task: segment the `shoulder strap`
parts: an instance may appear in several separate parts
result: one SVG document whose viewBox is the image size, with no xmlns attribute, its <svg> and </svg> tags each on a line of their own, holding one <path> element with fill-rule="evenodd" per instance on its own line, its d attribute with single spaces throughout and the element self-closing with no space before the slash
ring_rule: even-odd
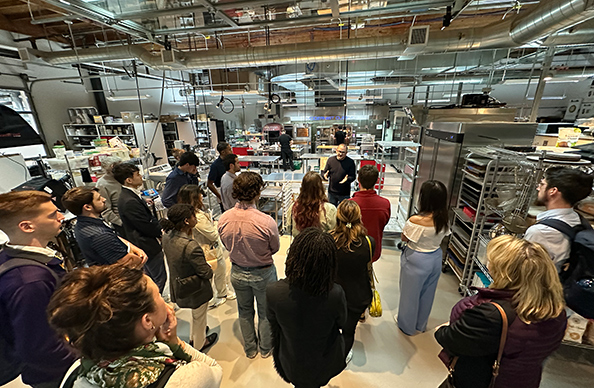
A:
<svg viewBox="0 0 594 388">
<path fill-rule="evenodd" d="M 370 240 L 368 236 L 365 236 L 366 239 L 368 243 L 370 255 L 370 261 L 374 261 L 372 260 L 373 258 L 372 245 Z"/>
<path fill-rule="evenodd" d="M 58 275 L 50 268 L 46 265 L 32 259 L 17 258 L 13 258 L 0 265 L 0 276 L 9 271 L 15 268 L 25 266 L 35 266 L 42 267 L 48 270 L 54 278 L 56 282 L 56 286 L 58 286 L 60 282 Z"/>
<path fill-rule="evenodd" d="M 167 364 L 161 373 L 156 381 L 148 385 L 146 388 L 164 388 L 168 381 L 172 375 L 176 370 L 176 366 L 173 364 Z"/>
<path fill-rule="evenodd" d="M 575 229 L 565 222 L 560 220 L 554 219 L 546 219 L 538 222 L 537 224 L 548 226 L 559 231 L 564 234 L 572 241 L 575 239 L 576 233 Z"/>
<path fill-rule="evenodd" d="M 368 243 L 370 255 L 370 259 L 367 265 L 368 265 L 368 269 L 371 286 L 374 291 L 375 289 L 375 283 L 379 283 L 373 269 L 373 254 L 371 244 L 371 242 L 368 236 L 365 236 L 366 239 Z"/>
<path fill-rule="evenodd" d="M 502 357 L 506 341 L 508 330 L 508 320 L 507 315 L 502 307 L 497 303 L 491 302 L 499 311 L 501 315 L 502 319 L 502 330 L 500 340 L 499 349 L 497 357 L 493 366 L 493 374 L 489 388 L 494 387 L 495 381 L 499 373 L 500 362 Z"/>
</svg>

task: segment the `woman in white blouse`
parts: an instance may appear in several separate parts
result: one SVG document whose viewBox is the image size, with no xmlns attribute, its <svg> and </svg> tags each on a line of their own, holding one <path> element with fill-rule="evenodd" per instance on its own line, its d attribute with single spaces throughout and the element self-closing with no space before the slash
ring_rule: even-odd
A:
<svg viewBox="0 0 594 388">
<path fill-rule="evenodd" d="M 442 182 L 433 180 L 424 182 L 420 190 L 419 207 L 419 212 L 408 219 L 403 229 L 401 239 L 408 244 L 401 256 L 400 289 L 400 298 L 398 314 L 394 317 L 401 331 L 408 335 L 413 335 L 425 331 L 432 306 L 441 269 L 442 253 L 440 246 L 443 237 L 450 234 L 448 223 L 447 188 Z"/>
<path fill-rule="evenodd" d="M 214 271 L 213 279 L 215 296 L 209 305 L 210 308 L 217 307 L 225 303 L 227 299 L 235 299 L 236 297 L 228 275 L 230 267 L 228 254 L 221 242 L 216 223 L 205 209 L 203 202 L 204 191 L 197 185 L 189 184 L 184 186 L 179 190 L 177 199 L 179 203 L 186 203 L 192 205 L 196 210 L 197 223 L 194 229 L 193 238 L 202 246 L 204 251 L 210 251 L 217 256 L 217 267 Z"/>
</svg>

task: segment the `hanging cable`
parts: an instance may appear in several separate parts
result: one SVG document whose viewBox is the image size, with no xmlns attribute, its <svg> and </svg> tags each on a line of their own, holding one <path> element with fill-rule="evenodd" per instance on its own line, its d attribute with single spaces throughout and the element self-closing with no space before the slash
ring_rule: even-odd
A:
<svg viewBox="0 0 594 388">
<path fill-rule="evenodd" d="M 144 144 L 146 145 L 147 144 L 146 133 L 142 104 L 138 79 L 137 71 L 136 60 L 133 60 L 132 63 L 135 81 L 137 92 L 138 103 L 139 103 L 140 116 L 142 127 Z M 148 151 L 150 148 L 146 150 Z"/>
<path fill-rule="evenodd" d="M 164 70 L 163 69 L 162 79 L 161 92 L 159 108 L 158 115 L 158 119 L 157 126 L 160 124 L 163 102 L 165 86 L 166 71 Z M 152 146 L 156 136 L 157 132 L 157 130 L 155 130 L 153 134 L 153 136 L 149 145 L 149 151 Z"/>
</svg>

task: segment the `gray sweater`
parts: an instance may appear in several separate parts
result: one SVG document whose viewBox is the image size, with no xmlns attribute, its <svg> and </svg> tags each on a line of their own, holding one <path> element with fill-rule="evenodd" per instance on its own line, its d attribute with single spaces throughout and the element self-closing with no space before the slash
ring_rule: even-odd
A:
<svg viewBox="0 0 594 388">
<path fill-rule="evenodd" d="M 109 223 L 122 226 L 122 221 L 119 214 L 118 207 L 118 200 L 123 186 L 110 174 L 106 174 L 98 180 L 97 185 L 99 192 L 106 200 L 106 209 L 102 214 L 102 218 Z"/>
</svg>

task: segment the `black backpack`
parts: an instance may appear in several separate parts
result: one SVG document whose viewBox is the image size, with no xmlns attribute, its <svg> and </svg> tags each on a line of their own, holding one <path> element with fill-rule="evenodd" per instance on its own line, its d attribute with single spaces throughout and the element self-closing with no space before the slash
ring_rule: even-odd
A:
<svg viewBox="0 0 594 388">
<path fill-rule="evenodd" d="M 567 306 L 583 317 L 590 319 L 594 319 L 594 230 L 588 221 L 580 216 L 581 223 L 573 228 L 563 221 L 552 219 L 548 219 L 538 222 L 538 224 L 545 225 L 555 229 L 567 236 L 571 242 L 571 249 L 569 258 L 560 276 L 564 291 L 564 295 Z"/>
<path fill-rule="evenodd" d="M 21 374 L 24 365 L 14 357 L 14 349 L 13 344 L 8 343 L 4 336 L 0 335 L 0 387 L 15 379 Z M 60 280 L 53 270 L 52 270 L 45 265 L 37 261 L 31 259 L 13 258 L 0 265 L 0 277 L 6 272 L 14 268 L 25 266 L 40 266 L 48 269 L 56 281 L 56 287 L 59 287 Z"/>
</svg>

